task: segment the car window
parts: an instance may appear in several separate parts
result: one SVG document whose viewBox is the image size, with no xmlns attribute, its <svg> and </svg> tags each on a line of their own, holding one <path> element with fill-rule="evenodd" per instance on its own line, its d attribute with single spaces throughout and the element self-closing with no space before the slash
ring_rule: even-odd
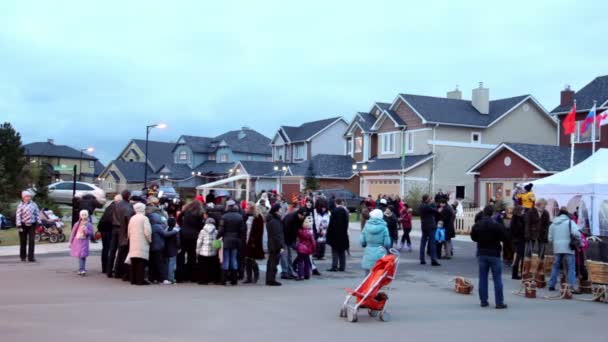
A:
<svg viewBox="0 0 608 342">
<path fill-rule="evenodd" d="M 83 191 L 91 191 L 94 189 L 90 186 L 85 184 L 79 183 L 77 183 L 76 186 L 76 190 Z"/>
<path fill-rule="evenodd" d="M 56 190 L 68 190 L 72 189 L 72 183 L 67 182 L 64 182 L 57 184 L 55 187 Z"/>
</svg>

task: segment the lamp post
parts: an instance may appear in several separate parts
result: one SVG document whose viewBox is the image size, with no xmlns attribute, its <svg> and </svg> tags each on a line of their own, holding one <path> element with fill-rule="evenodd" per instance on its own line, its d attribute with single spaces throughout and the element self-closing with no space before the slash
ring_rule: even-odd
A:
<svg viewBox="0 0 608 342">
<path fill-rule="evenodd" d="M 89 148 L 80 149 L 79 166 L 78 180 L 81 181 L 82 181 L 82 161 L 84 152 L 91 153 L 93 153 L 95 149 L 92 147 L 87 147 Z"/>
<path fill-rule="evenodd" d="M 145 151 L 145 155 L 144 176 L 144 188 L 147 189 L 147 172 L 148 154 L 148 150 L 149 136 L 151 129 L 156 128 L 158 128 L 163 129 L 167 127 L 167 125 L 163 123 L 158 123 L 160 124 L 156 124 L 148 125 L 146 126 L 146 130 Z"/>
<path fill-rule="evenodd" d="M 274 167 L 274 171 L 277 172 L 279 172 L 279 182 L 277 191 L 278 191 L 280 195 L 282 192 L 282 175 L 286 170 L 287 172 L 287 168 L 285 165 L 279 166 L 280 165 L 275 165 Z"/>
<path fill-rule="evenodd" d="M 353 173 L 358 176 L 359 176 L 360 180 L 360 187 L 359 191 L 361 195 L 363 188 L 362 190 L 363 180 L 360 174 L 362 171 L 366 171 L 368 169 L 368 165 L 366 163 L 360 164 L 355 163 L 352 166 Z"/>
</svg>

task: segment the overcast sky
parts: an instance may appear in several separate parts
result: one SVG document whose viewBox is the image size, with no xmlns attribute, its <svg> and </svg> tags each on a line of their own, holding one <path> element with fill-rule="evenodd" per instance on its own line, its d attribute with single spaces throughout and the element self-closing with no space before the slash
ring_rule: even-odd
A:
<svg viewBox="0 0 608 342">
<path fill-rule="evenodd" d="M 597 76 L 608 74 L 608 1 L 599 1 L 417 1 L 298 1 L 126 1 L 81 1 L 5 0 L 0 2 L 0 121 L 9 121 L 22 133 L 24 143 L 54 138 L 57 143 L 80 147 L 93 146 L 103 163 L 113 159 L 131 138 L 145 138 L 145 124 L 167 122 L 169 129 L 153 131 L 152 140 L 175 140 L 182 134 L 212 136 L 247 125 L 269 136 L 281 125 L 296 125 L 302 122 L 337 115 L 350 119 L 356 111 L 368 111 L 375 101 L 391 102 L 399 92 L 439 96 L 458 85 L 468 99 L 472 88 L 484 80 L 493 99 L 531 93 L 549 110 L 558 104 L 560 91 L 567 83 L 577 90 Z"/>
</svg>

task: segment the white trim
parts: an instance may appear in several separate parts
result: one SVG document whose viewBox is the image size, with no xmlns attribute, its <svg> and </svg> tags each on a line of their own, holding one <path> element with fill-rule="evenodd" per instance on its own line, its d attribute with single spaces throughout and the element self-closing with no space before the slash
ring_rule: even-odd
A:
<svg viewBox="0 0 608 342">
<path fill-rule="evenodd" d="M 398 95 L 390 106 L 389 109 L 389 110 L 393 110 L 395 106 L 398 102 L 400 100 L 409 106 L 416 115 L 422 120 L 422 124 L 426 124 L 428 123 L 424 117 L 406 100 L 402 97 L 402 94 L 398 94 Z"/>
<path fill-rule="evenodd" d="M 536 170 L 532 172 L 534 173 L 532 174 L 554 174 L 559 172 L 561 171 L 542 171 Z"/>
<path fill-rule="evenodd" d="M 369 133 L 365 133 L 364 135 L 363 133 L 363 156 L 362 160 L 365 162 L 367 162 L 369 160 L 370 156 L 371 144 L 370 135 Z"/>
<path fill-rule="evenodd" d="M 375 173 L 380 173 L 393 172 L 397 173 L 401 172 L 402 173 L 406 173 L 414 169 L 432 159 L 434 159 L 434 155 L 430 155 L 426 158 L 425 158 L 409 167 L 405 169 L 384 170 L 372 171 L 367 170 L 363 171 L 361 171 L 362 174 Z"/>
<path fill-rule="evenodd" d="M 478 168 L 485 164 L 488 160 L 492 158 L 501 151 L 505 148 L 511 152 L 524 160 L 533 166 L 538 169 L 538 173 L 550 173 L 544 169 L 516 151 L 504 143 L 503 143 L 498 146 L 491 152 L 467 170 L 466 174 L 473 175 L 480 173 L 472 171 Z M 534 173 L 537 171 L 533 172 Z"/>
<path fill-rule="evenodd" d="M 429 182 L 429 179 L 424 177 L 409 177 L 407 176 L 403 178 L 406 181 L 414 181 Z"/>
<path fill-rule="evenodd" d="M 379 146 L 380 144 L 380 154 L 383 155 L 391 155 L 396 154 L 396 146 L 397 142 L 396 135 L 399 132 L 387 132 L 383 133 L 379 133 L 378 136 L 380 141 Z M 392 136 L 392 150 L 386 150 L 385 147 L 384 140 L 384 136 Z"/>
<path fill-rule="evenodd" d="M 354 137 L 354 150 L 353 148 L 354 153 L 363 153 L 364 146 L 363 143 L 363 136 L 359 136 L 361 137 Z M 357 151 L 358 144 L 357 141 L 359 141 L 361 142 L 359 151 L 358 149 Z"/>
<path fill-rule="evenodd" d="M 414 132 L 428 131 L 432 131 L 432 128 L 421 128 L 417 129 L 410 129 L 405 131 L 407 132 L 411 132 L 416 133 Z"/>
<path fill-rule="evenodd" d="M 482 132 L 478 131 L 472 131 L 471 134 L 471 141 L 470 139 L 471 144 L 477 145 L 481 145 L 482 143 Z M 476 133 L 478 136 L 478 142 L 475 142 L 473 138 Z"/>
<path fill-rule="evenodd" d="M 475 128 L 479 128 L 483 129 L 488 128 L 485 126 L 471 125 L 452 123 L 438 122 L 432 121 L 430 121 L 425 123 L 434 125 L 451 126 L 460 127 Z"/>
<path fill-rule="evenodd" d="M 279 130 L 283 132 L 283 136 L 288 140 L 284 142 L 284 144 L 291 143 L 291 140 L 283 128 L 283 126 L 280 126 Z"/>
<path fill-rule="evenodd" d="M 426 140 L 429 145 L 443 146 L 456 147 L 470 148 L 483 149 L 492 149 L 496 148 L 497 145 L 491 144 L 475 144 L 462 142 L 458 142 L 441 140 Z"/>
<path fill-rule="evenodd" d="M 399 180 L 402 178 L 400 175 L 387 175 L 385 176 L 363 176 L 362 179 L 365 180 L 381 180 L 388 179 L 392 180 L 396 179 Z"/>
<path fill-rule="evenodd" d="M 404 143 L 402 148 L 405 149 L 405 153 L 414 153 L 415 149 L 415 142 L 414 144 L 415 138 L 414 131 L 406 131 L 408 130 L 404 131 Z M 411 137 L 411 147 L 409 141 L 408 136 Z"/>
<path fill-rule="evenodd" d="M 305 142 L 309 142 L 317 136 L 337 123 L 337 122 L 341 121 L 348 125 L 348 123 L 344 118 L 340 117 L 333 122 L 328 125 L 324 128 L 320 130 L 305 140 Z M 319 121 L 321 120 L 316 120 Z"/>
<path fill-rule="evenodd" d="M 354 133 L 352 131 L 354 130 L 356 126 L 360 129 L 362 133 L 366 133 L 365 132 L 359 123 L 354 119 L 352 120 L 354 120 L 349 126 L 345 134 L 343 135 L 346 137 L 350 136 Z"/>
</svg>

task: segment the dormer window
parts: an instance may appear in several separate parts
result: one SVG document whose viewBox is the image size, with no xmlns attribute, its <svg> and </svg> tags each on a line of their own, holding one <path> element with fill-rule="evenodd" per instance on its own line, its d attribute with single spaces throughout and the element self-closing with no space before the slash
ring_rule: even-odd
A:
<svg viewBox="0 0 608 342">
<path fill-rule="evenodd" d="M 482 137 L 480 132 L 472 132 L 471 135 L 471 143 L 474 144 L 481 144 L 481 139 Z"/>
<path fill-rule="evenodd" d="M 183 151 L 180 151 L 178 156 L 178 160 L 182 162 L 187 162 L 189 159 L 189 155 L 187 151 L 181 150 Z"/>
</svg>

